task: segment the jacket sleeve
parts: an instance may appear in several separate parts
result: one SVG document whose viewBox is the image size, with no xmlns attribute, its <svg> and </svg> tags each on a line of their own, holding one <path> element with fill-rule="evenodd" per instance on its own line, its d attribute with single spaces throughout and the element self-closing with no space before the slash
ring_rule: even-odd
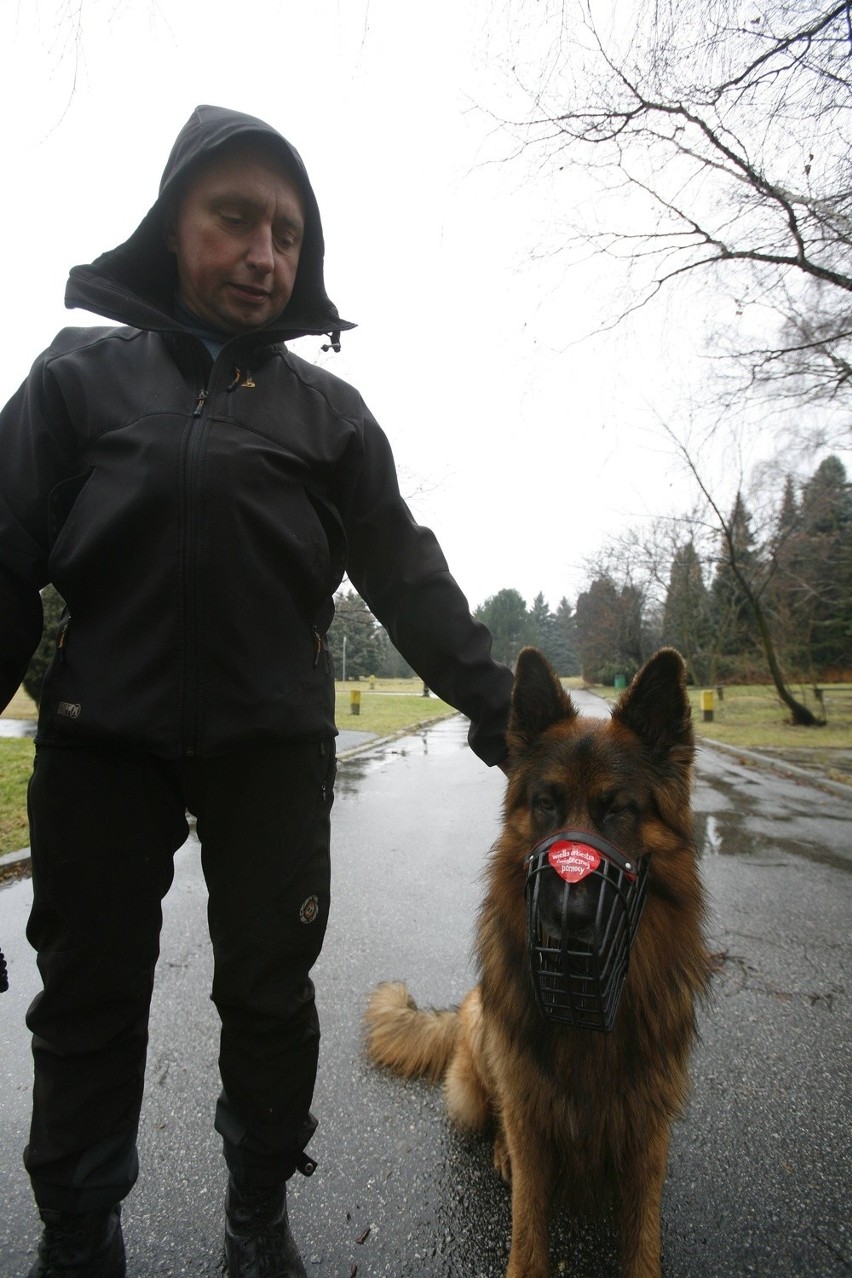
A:
<svg viewBox="0 0 852 1278">
<path fill-rule="evenodd" d="M 466 597 L 452 576 L 437 540 L 428 528 L 416 524 L 400 493 L 390 443 L 366 409 L 362 445 L 344 517 L 349 542 L 347 567 L 350 580 L 388 632 L 392 641 L 428 687 L 470 719 L 469 743 L 486 764 L 499 764 L 506 756 L 505 735 L 513 677 L 510 669 L 491 658 L 492 639 L 487 629 L 472 618 Z"/>
<path fill-rule="evenodd" d="M 4 618 L 2 628 L 2 646 L 0 650 L 0 709 L 6 708 L 20 686 L 30 659 L 40 640 L 43 626 L 43 613 L 39 591 L 33 591 L 22 581 L 0 566 L 0 615 Z"/>
<path fill-rule="evenodd" d="M 5 708 L 17 690 L 42 634 L 43 617 L 40 590 L 48 582 L 48 515 L 51 492 L 67 472 L 69 436 L 66 423 L 67 411 L 46 370 L 47 356 L 42 356 L 21 388 L 0 413 L 0 625 L 0 704 Z"/>
</svg>

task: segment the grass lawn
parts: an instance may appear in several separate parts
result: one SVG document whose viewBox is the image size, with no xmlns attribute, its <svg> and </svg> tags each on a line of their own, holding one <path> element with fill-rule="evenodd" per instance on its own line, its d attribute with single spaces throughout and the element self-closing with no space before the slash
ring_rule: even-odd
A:
<svg viewBox="0 0 852 1278">
<path fill-rule="evenodd" d="M 336 683 L 336 720 L 338 728 L 375 733 L 383 736 L 392 735 L 414 725 L 448 716 L 455 713 L 451 707 L 433 695 L 426 697 L 422 695 L 422 681 L 415 679 L 388 680 L 376 678 L 372 687 L 370 680 L 340 682 Z M 360 709 L 357 715 L 351 712 L 352 692 L 360 693 Z"/>
<path fill-rule="evenodd" d="M 823 697 L 828 723 L 820 728 L 795 727 L 785 721 L 788 715 L 771 686 L 759 685 L 726 688 L 721 699 L 716 695 L 713 722 L 704 723 L 699 690 L 689 690 L 698 735 L 743 749 L 778 751 L 791 762 L 816 763 L 837 780 L 850 780 L 849 768 L 836 762 L 841 751 L 852 757 L 852 684 L 826 685 Z M 380 680 L 337 683 L 337 727 L 388 736 L 453 713 L 452 708 L 434 696 L 423 697 L 420 680 Z M 30 739 L 0 738 L 0 854 L 27 846 L 26 788 L 31 769 L 33 745 Z M 7 710 L 6 717 L 20 718 L 35 715 L 31 702 L 20 693 Z M 351 692 L 360 692 L 360 713 L 351 714 Z M 611 688 L 590 688 L 610 701 L 619 695 Z M 567 688 L 584 686 L 579 678 L 564 680 Z M 793 689 L 798 699 L 805 700 L 805 691 Z M 807 705 L 817 710 L 811 693 Z"/>
<path fill-rule="evenodd" d="M 26 812 L 26 800 L 27 784 L 32 770 L 33 742 L 29 739 L 0 738 L 0 854 L 17 850 L 28 845 L 29 841 Z"/>
<path fill-rule="evenodd" d="M 815 727 L 795 726 L 789 722 L 789 711 L 780 701 L 772 685 L 744 685 L 724 688 L 722 697 L 714 690 L 713 720 L 705 723 L 700 689 L 689 689 L 694 724 L 698 737 L 743 750 L 751 749 L 778 756 L 790 764 L 819 772 L 831 780 L 852 784 L 852 684 L 825 684 L 822 689 L 826 724 Z M 794 686 L 791 690 L 796 699 L 820 717 L 823 713 L 811 689 Z M 594 691 L 611 701 L 619 695 L 612 688 L 594 687 Z"/>
<path fill-rule="evenodd" d="M 765 749 L 811 749 L 815 750 L 838 749 L 852 750 L 852 684 L 824 685 L 823 692 L 826 724 L 815 728 L 795 726 L 789 722 L 789 711 L 780 701 L 772 685 L 746 685 L 723 688 L 721 699 L 714 689 L 713 720 L 705 723 L 700 699 L 702 690 L 689 688 L 689 695 L 696 733 L 709 739 L 744 748 Z M 821 710 L 810 689 L 792 687 L 793 695 L 819 717 Z M 608 687 L 589 688 L 609 701 L 613 701 L 621 694 Z M 575 681 L 565 680 L 569 688 Z"/>
<path fill-rule="evenodd" d="M 689 690 L 696 730 L 702 735 L 721 742 L 753 748 L 798 748 L 822 749 L 837 748 L 852 749 L 852 684 L 825 685 L 823 692 L 823 701 L 826 723 L 817 727 L 795 726 L 789 722 L 789 710 L 781 703 L 772 685 L 753 685 L 724 689 L 722 698 L 714 695 L 713 722 L 704 722 L 699 691 Z M 791 688 L 794 697 L 819 717 L 823 714 L 810 689 Z"/>
</svg>

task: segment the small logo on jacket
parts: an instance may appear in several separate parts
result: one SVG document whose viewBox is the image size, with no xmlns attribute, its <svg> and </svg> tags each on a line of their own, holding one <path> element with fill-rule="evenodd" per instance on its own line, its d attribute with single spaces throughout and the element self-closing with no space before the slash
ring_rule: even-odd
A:
<svg viewBox="0 0 852 1278">
<path fill-rule="evenodd" d="M 57 711 L 58 715 L 74 720 L 80 716 L 82 706 L 78 703 L 70 703 L 62 701 L 58 703 Z"/>
<path fill-rule="evenodd" d="M 300 921 L 304 924 L 311 924 L 317 919 L 319 912 L 319 903 L 317 895 L 312 895 L 303 902 L 299 914 Z"/>
</svg>

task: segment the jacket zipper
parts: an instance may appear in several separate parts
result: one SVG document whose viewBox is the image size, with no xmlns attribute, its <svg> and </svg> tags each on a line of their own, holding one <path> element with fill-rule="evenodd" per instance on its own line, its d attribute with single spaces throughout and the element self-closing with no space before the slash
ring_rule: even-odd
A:
<svg viewBox="0 0 852 1278">
<path fill-rule="evenodd" d="M 200 608 L 197 570 L 197 553 L 200 494 L 197 480 L 198 462 L 207 428 L 205 410 L 213 382 L 213 370 L 211 370 L 208 385 L 198 392 L 193 410 L 185 431 L 182 459 L 183 465 L 184 524 L 182 552 L 183 691 L 181 721 L 181 752 L 188 757 L 194 756 L 198 748 L 201 722 L 201 696 L 202 674 L 199 661 Z M 328 662 L 327 643 L 315 625 L 312 630 L 314 652 L 313 666 L 317 667 L 324 653 Z M 236 370 L 236 376 L 228 387 L 228 392 L 241 387 L 253 389 L 256 384 L 249 370 L 243 378 L 240 370 Z"/>
<path fill-rule="evenodd" d="M 328 803 L 333 794 L 336 770 L 336 751 L 333 742 L 322 742 L 320 746 L 320 754 L 322 759 L 327 759 L 325 774 L 321 784 L 321 795 L 323 804 Z"/>
<path fill-rule="evenodd" d="M 199 584 L 197 570 L 197 554 L 200 493 L 197 478 L 198 460 L 202 450 L 207 424 L 204 414 L 214 381 L 216 359 L 208 374 L 208 383 L 199 390 L 185 437 L 183 460 L 185 465 L 184 484 L 185 516 L 182 566 L 183 576 L 183 698 L 181 722 L 181 750 L 189 758 L 198 750 L 201 723 L 201 698 L 202 676 L 199 657 L 200 617 Z M 244 377 L 239 369 L 236 378 L 228 390 L 240 385 L 252 388 L 256 385 L 249 370 Z"/>
<path fill-rule="evenodd" d="M 185 506 L 182 562 L 183 624 L 183 697 L 181 731 L 181 751 L 190 758 L 197 752 L 199 732 L 200 694 L 201 675 L 199 667 L 199 591 L 197 567 L 198 521 L 199 515 L 198 460 L 206 430 L 206 421 L 203 417 L 205 406 L 210 394 L 209 388 L 203 387 L 198 393 L 192 415 L 186 429 L 183 456 L 184 469 L 183 488 Z"/>
</svg>

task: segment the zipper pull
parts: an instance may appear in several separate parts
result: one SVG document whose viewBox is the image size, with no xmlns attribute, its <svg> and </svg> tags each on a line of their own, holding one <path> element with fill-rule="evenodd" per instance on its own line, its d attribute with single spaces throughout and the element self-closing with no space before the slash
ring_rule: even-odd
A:
<svg viewBox="0 0 852 1278">
<path fill-rule="evenodd" d="M 251 371 L 247 369 L 244 380 L 241 368 L 234 367 L 234 376 L 227 388 L 228 393 L 240 388 L 255 388 L 256 384 L 252 377 Z"/>
<path fill-rule="evenodd" d="M 329 800 L 329 784 L 332 773 L 332 768 L 326 761 L 325 766 L 325 774 L 321 783 L 321 794 L 323 805 Z M 325 762 L 328 748 L 325 742 L 320 742 L 320 756 Z"/>
<path fill-rule="evenodd" d="M 322 651 L 322 639 L 318 629 L 314 626 L 312 629 L 312 633 L 315 645 L 315 654 L 313 662 L 313 666 L 315 669 L 318 665 Z"/>
<path fill-rule="evenodd" d="M 70 615 L 61 622 L 57 632 L 56 647 L 59 661 L 64 664 L 65 660 L 65 644 L 70 623 Z"/>
<path fill-rule="evenodd" d="M 208 390 L 202 390 L 198 396 L 196 406 L 193 415 L 196 419 L 201 416 L 205 402 L 208 396 Z"/>
</svg>

